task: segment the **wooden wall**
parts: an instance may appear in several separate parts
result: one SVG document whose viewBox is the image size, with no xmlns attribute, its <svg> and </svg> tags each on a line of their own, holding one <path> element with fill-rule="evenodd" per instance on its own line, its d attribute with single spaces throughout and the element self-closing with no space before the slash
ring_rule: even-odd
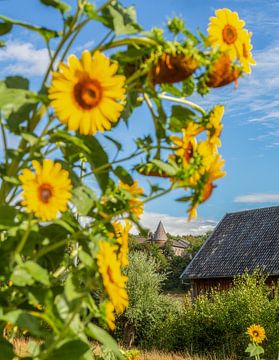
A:
<svg viewBox="0 0 279 360">
<path fill-rule="evenodd" d="M 223 277 L 225 278 L 210 278 L 193 279 L 191 280 L 192 286 L 192 293 L 194 298 L 201 294 L 210 292 L 210 290 L 214 288 L 215 289 L 226 290 L 230 288 L 232 286 L 233 282 L 233 278 L 227 278 Z M 278 283 L 279 277 L 279 276 L 269 276 L 266 281 L 267 285 L 271 286 L 277 283 Z"/>
</svg>

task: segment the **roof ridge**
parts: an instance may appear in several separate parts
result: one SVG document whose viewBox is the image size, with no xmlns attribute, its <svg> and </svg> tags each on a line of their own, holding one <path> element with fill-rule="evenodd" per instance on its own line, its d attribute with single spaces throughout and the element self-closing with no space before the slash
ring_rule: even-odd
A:
<svg viewBox="0 0 279 360">
<path fill-rule="evenodd" d="M 227 215 L 240 213 L 247 212 L 259 211 L 271 209 L 275 208 L 279 208 L 279 205 L 272 205 L 274 206 L 263 207 L 251 209 L 246 209 L 234 211 L 228 212 L 225 214 Z"/>
</svg>

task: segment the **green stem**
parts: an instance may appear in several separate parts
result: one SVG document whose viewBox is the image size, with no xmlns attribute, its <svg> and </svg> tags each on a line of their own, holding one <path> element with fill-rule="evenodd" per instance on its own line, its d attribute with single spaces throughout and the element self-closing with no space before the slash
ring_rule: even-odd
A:
<svg viewBox="0 0 279 360">
<path fill-rule="evenodd" d="M 206 111 L 203 108 L 196 104 L 190 101 L 183 98 L 177 98 L 172 96 L 166 95 L 163 92 L 162 94 L 158 94 L 158 97 L 162 99 L 167 100 L 189 106 L 190 107 L 197 111 L 199 111 L 202 115 L 206 115 Z"/>
<path fill-rule="evenodd" d="M 152 103 L 147 93 L 144 93 L 143 96 L 146 103 L 151 113 L 155 129 L 156 133 L 157 141 L 157 151 L 155 157 L 156 159 L 160 159 L 161 147 L 161 139 L 159 135 L 158 117 L 155 113 Z"/>
<path fill-rule="evenodd" d="M 54 250 L 58 249 L 58 248 L 63 246 L 67 244 L 69 240 L 70 239 L 65 239 L 58 241 L 48 246 L 43 248 L 35 255 L 35 259 L 37 260 L 48 253 L 53 251 Z"/>
<path fill-rule="evenodd" d="M 1 124 L 1 130 L 3 141 L 5 156 L 5 163 L 7 167 L 8 165 L 8 161 L 7 146 L 7 141 L 4 125 L 2 121 L 2 119 L 0 120 Z"/>
<path fill-rule="evenodd" d="M 105 45 L 100 47 L 100 50 L 105 50 L 117 47 L 119 47 L 127 45 L 131 45 L 135 47 L 137 47 L 137 45 L 148 46 L 157 46 L 157 44 L 154 40 L 147 38 L 142 37 L 134 38 L 130 37 L 132 38 L 127 38 L 114 41 L 109 43 Z"/>
<path fill-rule="evenodd" d="M 25 232 L 20 242 L 16 248 L 15 252 L 15 256 L 19 254 L 20 254 L 24 247 L 29 236 L 31 228 L 32 214 L 29 214 L 27 223 L 27 227 Z"/>
</svg>

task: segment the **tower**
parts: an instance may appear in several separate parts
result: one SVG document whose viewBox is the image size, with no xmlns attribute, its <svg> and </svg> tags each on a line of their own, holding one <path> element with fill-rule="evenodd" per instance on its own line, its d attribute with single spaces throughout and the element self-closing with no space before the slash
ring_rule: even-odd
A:
<svg viewBox="0 0 279 360">
<path fill-rule="evenodd" d="M 166 242 L 168 239 L 163 225 L 161 221 L 160 221 L 156 230 L 152 237 L 152 242 L 156 243 L 159 247 L 163 246 Z"/>
</svg>

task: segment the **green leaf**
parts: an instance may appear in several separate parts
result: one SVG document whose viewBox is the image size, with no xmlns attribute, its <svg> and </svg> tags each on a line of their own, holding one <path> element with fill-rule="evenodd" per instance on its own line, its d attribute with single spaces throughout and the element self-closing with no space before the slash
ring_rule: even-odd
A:
<svg viewBox="0 0 279 360">
<path fill-rule="evenodd" d="M 88 335 L 102 344 L 107 348 L 111 350 L 117 358 L 117 359 L 124 360 L 124 358 L 115 340 L 104 330 L 94 324 L 90 323 L 87 328 L 86 332 Z"/>
<path fill-rule="evenodd" d="M 86 343 L 79 339 L 74 339 L 62 344 L 58 349 L 55 349 L 47 358 L 47 360 L 76 360 L 81 358 L 90 348 L 89 344 Z"/>
<path fill-rule="evenodd" d="M 28 261 L 23 264 L 24 268 L 28 271 L 33 278 L 35 280 L 43 284 L 44 285 L 49 286 L 50 284 L 49 278 L 48 271 L 36 263 L 32 261 Z"/>
<path fill-rule="evenodd" d="M 185 196 L 175 199 L 175 201 L 182 202 L 188 202 L 193 198 L 190 196 Z"/>
<path fill-rule="evenodd" d="M 121 5 L 118 1 L 114 1 L 111 5 L 106 8 L 103 12 L 109 23 L 108 27 L 112 28 L 117 36 L 125 34 L 131 34 L 138 33 L 141 29 L 140 25 L 137 22 L 136 15 L 136 11 L 134 6 L 125 7 Z"/>
<path fill-rule="evenodd" d="M 191 96 L 195 89 L 195 83 L 192 75 L 182 82 L 182 96 L 186 97 Z"/>
<path fill-rule="evenodd" d="M 111 137 L 107 135 L 104 135 L 105 137 L 106 138 L 112 142 L 117 148 L 117 149 L 119 152 L 122 148 L 122 144 L 116 140 Z"/>
<path fill-rule="evenodd" d="M 73 204 L 77 209 L 79 215 L 87 215 L 90 211 L 96 202 L 96 196 L 95 192 L 88 187 L 86 186 L 79 186 L 74 189 L 72 193 L 72 197 L 71 201 Z"/>
<path fill-rule="evenodd" d="M 107 187 L 109 178 L 109 170 L 110 168 L 108 156 L 101 145 L 95 137 L 78 135 L 74 136 L 64 131 L 58 131 L 50 135 L 53 142 L 63 141 L 67 145 L 72 147 L 72 151 L 75 151 L 83 154 L 87 159 L 91 166 L 92 171 L 96 171 L 94 174 L 100 186 L 100 187 L 104 192 Z M 101 167 L 103 169 L 97 169 Z"/>
<path fill-rule="evenodd" d="M 161 90 L 164 92 L 166 92 L 172 95 L 177 97 L 181 97 L 183 96 L 183 92 L 174 85 L 172 84 L 162 84 L 161 86 Z"/>
<path fill-rule="evenodd" d="M 169 127 L 171 131 L 176 132 L 180 132 L 183 127 L 184 129 L 191 120 L 192 122 L 195 116 L 195 113 L 187 108 L 178 105 L 174 105 L 173 107 L 172 105 L 172 111 L 170 119 L 170 125 Z"/>
<path fill-rule="evenodd" d="M 10 23 L 5 22 L 1 22 L 0 25 L 0 36 L 3 35 L 7 34 L 8 33 L 12 30 L 13 25 Z"/>
<path fill-rule="evenodd" d="M 13 360 L 15 357 L 15 355 L 13 351 L 13 346 L 6 340 L 2 337 L 0 339 L 1 358 L 1 360 Z"/>
<path fill-rule="evenodd" d="M 0 109 L 5 118 L 8 118 L 12 113 L 16 112 L 25 104 L 33 104 L 38 102 L 33 92 L 20 88 L 15 88 L 7 87 L 6 81 L 0 81 Z M 11 86 L 11 81 L 8 81 L 8 85 Z"/>
<path fill-rule="evenodd" d="M 44 27 L 40 27 L 16 20 L 0 15 L 0 19 L 7 23 L 8 23 L 12 25 L 17 25 L 32 31 L 36 32 L 41 35 L 44 39 L 45 41 L 49 41 L 50 39 L 55 38 L 60 36 L 60 33 L 54 30 L 49 29 Z"/>
<path fill-rule="evenodd" d="M 6 205 L 2 205 L 1 207 L 0 205 L 0 229 L 12 227 L 17 225 L 15 221 L 15 220 L 17 213 L 15 207 L 10 206 Z"/>
<path fill-rule="evenodd" d="M 87 15 L 89 19 L 98 21 L 102 23 L 106 26 L 109 26 L 109 23 L 105 17 L 101 16 L 99 16 L 97 10 L 96 12 L 95 8 L 93 4 L 86 3 L 84 6 L 84 11 L 86 15 Z"/>
<path fill-rule="evenodd" d="M 29 80 L 21 76 L 8 76 L 7 78 L 6 76 L 5 83 L 7 88 L 20 89 L 28 90 L 29 88 Z"/>
<path fill-rule="evenodd" d="M 34 283 L 34 281 L 30 273 L 22 266 L 17 266 L 14 270 L 11 276 L 11 281 L 17 286 L 24 287 L 28 285 L 33 285 Z"/>
<path fill-rule="evenodd" d="M 11 277 L 11 279 L 14 283 L 15 285 L 20 286 L 32 285 L 36 280 L 44 285 L 49 286 L 50 282 L 49 281 L 49 276 L 47 270 L 44 269 L 39 265 L 32 261 L 27 261 L 27 262 L 19 265 L 15 268 Z"/>
<path fill-rule="evenodd" d="M 32 334 L 38 337 L 39 336 L 46 336 L 45 332 L 42 328 L 43 325 L 41 320 L 33 316 L 29 313 L 27 311 L 21 310 L 13 310 L 15 311 L 11 311 L 0 317 L 2 321 L 3 320 L 6 321 L 18 326 L 22 329 L 26 329 Z"/>
<path fill-rule="evenodd" d="M 94 137 L 79 136 L 84 142 L 84 143 L 90 151 L 87 155 L 88 160 L 91 165 L 92 171 L 96 170 L 94 174 L 97 180 L 102 191 L 105 191 L 107 187 L 109 179 L 109 167 L 110 169 L 108 156 L 107 154 L 104 150 L 102 146 L 96 138 Z M 107 165 L 108 165 L 108 166 L 103 168 L 102 170 L 98 170 L 96 169 Z"/>
<path fill-rule="evenodd" d="M 63 2 L 60 0 L 40 0 L 41 3 L 47 6 L 50 6 L 55 8 L 61 12 L 63 13 L 70 10 L 72 8 L 69 5 L 64 2 Z"/>
<path fill-rule="evenodd" d="M 245 352 L 246 352 L 250 353 L 250 357 L 254 357 L 258 355 L 260 355 L 264 353 L 264 349 L 259 345 L 250 343 L 246 349 Z"/>
<path fill-rule="evenodd" d="M 113 171 L 116 176 L 124 183 L 130 185 L 131 185 L 135 182 L 134 181 L 130 174 L 128 173 L 126 169 L 125 169 L 121 166 L 117 166 Z"/>
<path fill-rule="evenodd" d="M 177 171 L 177 168 L 167 163 L 160 160 L 157 160 L 155 159 L 151 161 L 159 168 L 164 171 L 167 175 L 172 176 L 176 175 Z"/>
</svg>

